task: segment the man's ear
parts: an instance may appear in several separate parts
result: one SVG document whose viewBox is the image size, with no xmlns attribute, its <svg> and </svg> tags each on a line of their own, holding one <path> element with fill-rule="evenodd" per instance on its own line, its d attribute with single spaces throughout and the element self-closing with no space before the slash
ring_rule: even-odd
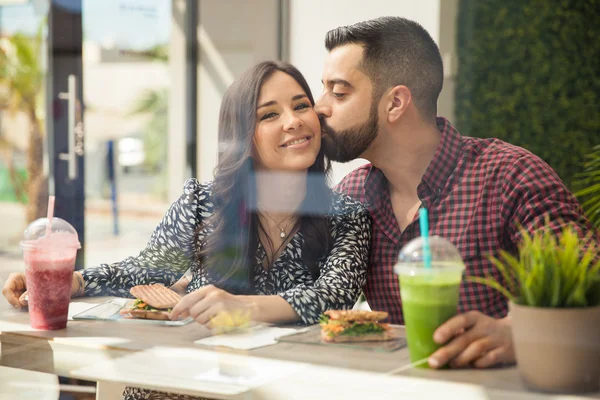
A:
<svg viewBox="0 0 600 400">
<path fill-rule="evenodd" d="M 389 123 L 393 123 L 397 121 L 405 112 L 412 101 L 412 95 L 410 91 L 406 86 L 402 85 L 398 85 L 390 89 L 388 93 L 388 100 L 386 109 L 387 113 L 387 118 Z"/>
</svg>

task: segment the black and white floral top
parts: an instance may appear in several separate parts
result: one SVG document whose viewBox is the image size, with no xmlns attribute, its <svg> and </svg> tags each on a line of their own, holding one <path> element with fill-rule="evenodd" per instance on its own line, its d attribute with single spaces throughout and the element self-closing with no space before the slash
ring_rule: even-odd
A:
<svg viewBox="0 0 600 400">
<path fill-rule="evenodd" d="M 342 194 L 333 193 L 333 199 L 328 216 L 333 243 L 332 249 L 328 256 L 320 259 L 320 276 L 315 280 L 302 259 L 303 233 L 297 232 L 271 267 L 266 270 L 263 265 L 264 250 L 259 246 L 256 257 L 254 285 L 257 295 L 279 295 L 291 305 L 305 324 L 317 323 L 320 314 L 329 309 L 348 309 L 355 304 L 365 283 L 369 251 L 371 230 L 369 214 L 360 203 Z M 82 270 L 85 286 L 85 294 L 89 296 L 109 295 L 123 297 L 132 297 L 128 290 L 135 285 L 159 283 L 170 287 L 190 268 L 192 273 L 192 278 L 187 288 L 188 293 L 210 283 L 196 259 L 195 233 L 201 222 L 215 211 L 211 198 L 211 183 L 202 184 L 193 178 L 185 182 L 183 195 L 173 203 L 151 237 L 145 249 L 138 255 L 110 265 L 104 264 L 98 267 Z M 210 230 L 206 227 L 199 235 L 210 235 Z"/>
</svg>

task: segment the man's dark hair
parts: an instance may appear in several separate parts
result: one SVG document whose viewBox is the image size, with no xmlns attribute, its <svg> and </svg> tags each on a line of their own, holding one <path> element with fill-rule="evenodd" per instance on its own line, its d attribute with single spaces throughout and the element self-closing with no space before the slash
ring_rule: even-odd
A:
<svg viewBox="0 0 600 400">
<path fill-rule="evenodd" d="M 437 101 L 443 85 L 443 66 L 439 48 L 427 31 L 419 23 L 399 17 L 381 17 L 374 19 L 334 29 L 327 33 L 325 43 L 327 50 L 331 51 L 337 47 L 348 44 L 358 44 L 363 46 L 364 51 L 361 69 L 372 80 L 374 87 L 374 99 L 379 99 L 385 90 L 398 85 L 405 85 L 410 89 L 414 102 L 424 117 L 436 116 L 437 110 Z"/>
</svg>

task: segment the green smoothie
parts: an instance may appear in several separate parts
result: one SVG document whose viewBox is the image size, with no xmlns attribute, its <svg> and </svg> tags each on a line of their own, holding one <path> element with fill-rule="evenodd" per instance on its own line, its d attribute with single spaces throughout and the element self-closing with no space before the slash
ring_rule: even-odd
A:
<svg viewBox="0 0 600 400">
<path fill-rule="evenodd" d="M 409 276 L 405 275 L 400 275 L 400 284 L 403 310 L 407 339 L 411 362 L 415 362 L 428 357 L 441 346 L 435 343 L 433 339 L 433 333 L 438 327 L 457 313 L 460 284 L 460 276 L 441 273 L 443 274 Z M 427 368 L 427 362 L 418 366 Z"/>
</svg>

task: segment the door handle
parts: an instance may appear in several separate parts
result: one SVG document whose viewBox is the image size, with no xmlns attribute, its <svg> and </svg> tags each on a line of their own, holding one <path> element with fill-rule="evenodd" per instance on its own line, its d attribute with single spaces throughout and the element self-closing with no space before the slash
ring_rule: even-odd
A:
<svg viewBox="0 0 600 400">
<path fill-rule="evenodd" d="M 82 127 L 77 122 L 76 114 L 77 112 L 77 79 L 75 75 L 72 74 L 68 76 L 68 92 L 59 93 L 58 97 L 62 100 L 67 100 L 68 104 L 68 153 L 59 153 L 58 158 L 68 162 L 68 177 L 71 181 L 77 179 L 78 174 L 77 161 L 77 157 L 78 153 L 82 153 L 82 145 L 78 139 L 82 139 L 83 133 Z"/>
</svg>

